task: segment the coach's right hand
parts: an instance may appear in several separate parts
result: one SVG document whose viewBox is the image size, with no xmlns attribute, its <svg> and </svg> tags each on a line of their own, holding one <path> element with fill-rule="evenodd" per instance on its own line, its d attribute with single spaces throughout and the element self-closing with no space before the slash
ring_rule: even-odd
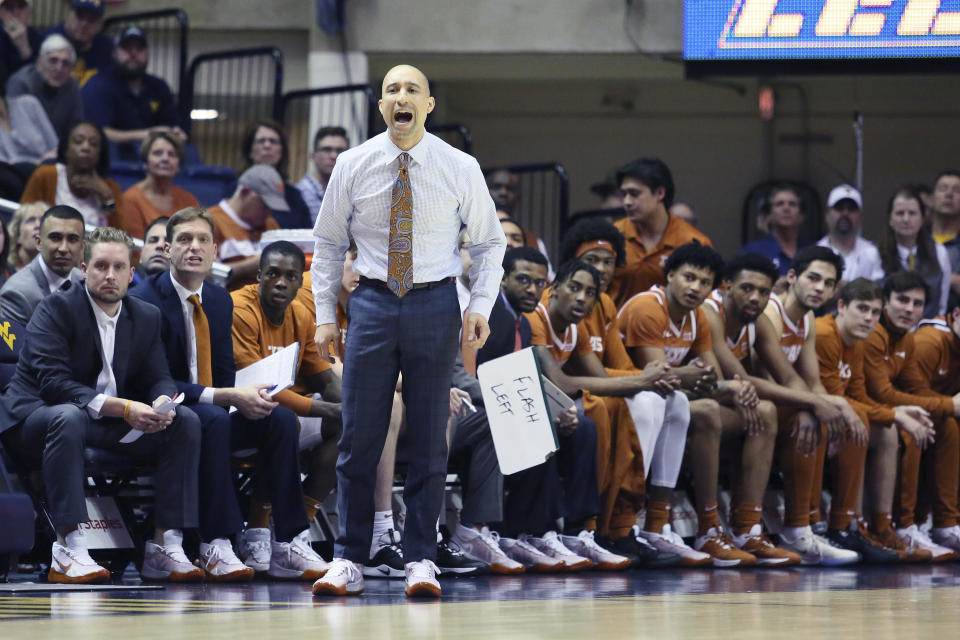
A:
<svg viewBox="0 0 960 640">
<path fill-rule="evenodd" d="M 331 352 L 331 344 L 340 339 L 340 328 L 334 323 L 318 324 L 315 335 L 315 341 L 318 350 L 321 357 L 331 363 L 334 363 L 334 358 Z"/>
</svg>

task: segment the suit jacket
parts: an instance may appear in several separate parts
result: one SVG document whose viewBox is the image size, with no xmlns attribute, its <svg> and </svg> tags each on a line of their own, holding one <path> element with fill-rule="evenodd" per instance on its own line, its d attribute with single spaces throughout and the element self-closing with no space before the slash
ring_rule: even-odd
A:
<svg viewBox="0 0 960 640">
<path fill-rule="evenodd" d="M 148 277 L 130 291 L 130 295 L 151 303 L 160 310 L 162 319 L 162 337 L 171 374 L 179 391 L 185 394 L 184 403 L 197 403 L 204 387 L 190 382 L 190 375 L 187 351 L 187 338 L 182 306 L 169 271 L 164 271 Z M 207 317 L 210 330 L 213 387 L 233 387 L 236 373 L 233 351 L 232 328 L 233 306 L 232 299 L 225 289 L 205 281 L 201 289 L 202 307 Z"/>
<path fill-rule="evenodd" d="M 515 345 L 516 318 L 509 309 L 502 290 L 497 298 L 488 320 L 490 334 L 483 347 L 477 352 L 477 365 L 513 352 Z M 520 322 L 519 329 L 522 348 L 530 346 L 532 337 L 532 330 L 529 322 L 524 315 L 520 314 Z"/>
<path fill-rule="evenodd" d="M 14 375 L 0 399 L 0 432 L 21 423 L 28 415 L 42 407 L 69 403 L 83 408 L 97 395 L 96 382 L 103 367 L 101 340 L 94 315 L 83 284 L 47 297 L 39 305 L 26 329 L 26 337 Z M 176 387 L 170 376 L 162 343 L 160 314 L 150 305 L 128 296 L 123 299 L 122 309 L 117 320 L 113 365 L 118 397 L 150 403 L 159 395 L 175 395 Z"/>
<path fill-rule="evenodd" d="M 38 254 L 28 265 L 11 276 L 0 290 L 0 317 L 7 319 L 22 325 L 27 325 L 34 311 L 39 303 L 50 294 L 49 283 L 39 262 L 41 258 Z M 70 280 L 74 285 L 82 281 L 82 275 L 79 269 L 73 268 L 70 275 Z"/>
</svg>

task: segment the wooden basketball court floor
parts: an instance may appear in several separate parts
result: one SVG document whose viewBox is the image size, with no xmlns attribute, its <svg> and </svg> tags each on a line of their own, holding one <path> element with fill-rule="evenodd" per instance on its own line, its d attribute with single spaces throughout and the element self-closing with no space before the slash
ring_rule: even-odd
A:
<svg viewBox="0 0 960 640">
<path fill-rule="evenodd" d="M 308 585 L 259 581 L 242 586 L 208 585 L 170 586 L 157 591 L 0 592 L 0 637 L 4 639 L 68 638 L 75 640 L 170 638 L 337 638 L 391 640 L 406 638 L 577 638 L 788 638 L 797 637 L 859 639 L 957 638 L 960 634 L 960 564 L 951 565 L 789 569 L 640 571 L 550 576 L 493 576 L 442 580 L 443 601 L 408 601 L 403 594 L 403 581 L 367 580 L 367 593 L 357 598 L 313 598 Z"/>
</svg>

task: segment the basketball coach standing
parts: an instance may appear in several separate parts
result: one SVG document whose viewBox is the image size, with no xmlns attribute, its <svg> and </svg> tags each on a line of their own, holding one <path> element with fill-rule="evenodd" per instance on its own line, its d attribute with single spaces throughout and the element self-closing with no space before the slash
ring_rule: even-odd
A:
<svg viewBox="0 0 960 640">
<path fill-rule="evenodd" d="M 392 68 L 384 77 L 379 108 L 388 130 L 341 155 L 333 172 L 314 229 L 316 240 L 311 277 L 317 310 L 317 342 L 326 357 L 327 345 L 339 336 L 335 312 L 345 253 L 351 234 L 359 252 L 353 268 L 360 274 L 360 284 L 348 300 L 350 326 L 345 347 L 342 405 L 343 429 L 337 466 L 340 527 L 333 563 L 325 576 L 314 584 L 314 594 L 359 594 L 364 588 L 359 564 L 368 559 L 373 525 L 375 472 L 387 432 L 393 393 L 400 373 L 412 456 L 403 493 L 407 509 L 402 551 L 406 562 L 406 595 L 439 597 L 440 587 L 436 579 L 436 524 L 442 507 L 447 458 L 445 431 L 449 410 L 449 392 L 461 321 L 454 278 L 462 269 L 456 240 L 464 224 L 472 241 L 471 300 L 463 330 L 468 346 L 481 348 L 489 332 L 487 318 L 498 295 L 506 241 L 477 160 L 424 131 L 425 120 L 435 105 L 426 76 L 416 68 L 404 65 Z"/>
</svg>

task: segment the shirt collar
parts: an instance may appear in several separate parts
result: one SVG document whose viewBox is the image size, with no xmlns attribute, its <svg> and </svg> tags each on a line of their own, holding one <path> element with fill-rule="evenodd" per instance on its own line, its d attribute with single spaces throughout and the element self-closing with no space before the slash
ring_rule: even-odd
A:
<svg viewBox="0 0 960 640">
<path fill-rule="evenodd" d="M 509 301 L 502 289 L 501 288 L 500 295 L 506 308 L 516 320 L 520 316 L 512 306 Z"/>
<path fill-rule="evenodd" d="M 168 274 L 175 290 L 183 305 L 188 304 L 189 297 L 193 295 L 197 295 L 200 302 L 202 305 L 202 285 L 197 291 L 191 291 L 182 285 L 173 277 L 172 272 L 168 271 Z"/>
<path fill-rule="evenodd" d="M 90 295 L 89 291 L 84 285 L 84 291 L 92 308 L 96 321 L 99 326 L 104 326 L 112 324 L 114 327 L 122 309 L 122 299 L 115 315 L 109 316 L 93 299 Z"/>
<path fill-rule="evenodd" d="M 42 255 L 38 255 L 39 263 L 46 279 L 51 290 L 57 290 L 69 279 L 69 275 L 65 277 L 60 276 L 49 269 L 44 260 Z"/>
<path fill-rule="evenodd" d="M 917 251 L 917 247 L 916 245 L 912 248 L 908 248 L 901 245 L 897 244 L 897 248 L 898 256 L 901 260 L 905 260 L 911 255 L 916 255 Z"/>
<path fill-rule="evenodd" d="M 244 229 L 247 230 L 253 230 L 253 227 L 243 220 L 229 204 L 227 199 L 222 199 L 218 205 L 227 215 Z"/>
<path fill-rule="evenodd" d="M 423 137 L 415 146 L 410 149 L 405 151 L 397 146 L 390 138 L 388 132 L 383 132 L 384 142 L 382 149 L 386 156 L 384 164 L 389 165 L 395 162 L 402 153 L 408 153 L 414 162 L 423 165 L 429 153 L 429 139 L 432 135 L 425 131 Z"/>
</svg>

